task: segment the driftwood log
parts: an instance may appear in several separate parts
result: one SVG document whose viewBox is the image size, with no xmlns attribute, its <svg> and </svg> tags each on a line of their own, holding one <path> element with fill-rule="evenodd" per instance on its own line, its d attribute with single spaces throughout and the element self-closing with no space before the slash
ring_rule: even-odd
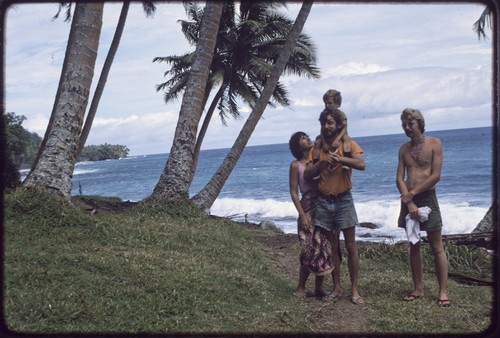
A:
<svg viewBox="0 0 500 338">
<path fill-rule="evenodd" d="M 443 235 L 442 238 L 444 244 L 463 245 L 473 246 L 490 250 L 494 250 L 495 246 L 493 242 L 493 232 L 488 231 L 486 232 L 475 232 L 467 234 Z M 475 285 L 483 285 L 492 286 L 494 282 L 492 277 L 480 277 L 468 275 L 458 272 L 449 271 L 448 276 L 460 283 Z M 426 236 L 422 237 L 422 241 L 428 243 L 428 238 Z"/>
<path fill-rule="evenodd" d="M 448 275 L 451 278 L 459 282 L 467 284 L 481 285 L 485 285 L 492 286 L 494 281 L 493 282 L 493 278 L 489 277 L 478 277 L 467 275 L 461 273 L 455 272 L 449 272 Z"/>
<path fill-rule="evenodd" d="M 491 250 L 495 249 L 493 241 L 493 232 L 475 232 L 467 234 L 443 235 L 442 237 L 443 243 L 448 243 L 456 245 L 472 245 L 478 247 L 482 247 Z M 423 236 L 422 240 L 427 243 L 428 241 L 427 236 Z"/>
<path fill-rule="evenodd" d="M 448 273 L 448 277 L 460 283 L 464 284 L 482 286 L 493 286 L 494 282 L 493 278 L 491 277 L 481 277 L 469 275 L 459 272 L 455 272 L 449 271 Z M 434 270 L 426 270 L 426 272 L 430 273 L 434 273 Z"/>
</svg>

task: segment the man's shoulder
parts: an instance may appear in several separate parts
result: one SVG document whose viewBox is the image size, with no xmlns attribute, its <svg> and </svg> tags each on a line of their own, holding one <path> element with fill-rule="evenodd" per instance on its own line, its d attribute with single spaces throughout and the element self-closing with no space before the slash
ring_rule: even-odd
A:
<svg viewBox="0 0 500 338">
<path fill-rule="evenodd" d="M 351 153 L 363 153 L 363 149 L 362 148 L 355 140 L 351 139 L 350 138 L 350 143 Z"/>
<path fill-rule="evenodd" d="M 400 149 L 401 149 L 405 148 L 410 147 L 411 143 L 411 140 L 410 140 L 408 141 L 407 141 L 401 144 Z"/>
<path fill-rule="evenodd" d="M 353 139 L 351 138 L 349 142 L 350 142 L 351 145 L 356 145 L 354 146 L 360 147 L 359 143 Z"/>
<path fill-rule="evenodd" d="M 426 138 L 433 142 L 441 142 L 441 141 L 438 137 L 432 136 L 430 136 L 426 135 Z"/>
<path fill-rule="evenodd" d="M 426 138 L 431 145 L 434 146 L 441 146 L 442 144 L 441 140 L 437 137 L 431 136 L 427 136 L 426 134 Z"/>
</svg>

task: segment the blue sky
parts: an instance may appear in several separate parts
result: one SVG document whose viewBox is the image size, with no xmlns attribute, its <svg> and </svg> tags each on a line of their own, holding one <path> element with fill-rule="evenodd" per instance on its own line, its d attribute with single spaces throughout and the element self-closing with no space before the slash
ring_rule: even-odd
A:
<svg viewBox="0 0 500 338">
<path fill-rule="evenodd" d="M 339 4 L 331 2 L 314 4 L 304 29 L 316 44 L 318 65 L 322 73 L 321 79 L 313 80 L 287 76 L 281 78 L 288 88 L 292 104 L 290 108 L 266 109 L 248 145 L 286 143 L 293 132 L 301 130 L 314 135 L 319 132 L 318 116 L 323 108 L 322 94 L 331 87 L 341 91 L 343 96 L 342 108 L 348 116 L 351 137 L 402 133 L 399 117 L 405 107 L 419 108 L 426 117 L 426 130 L 436 130 L 492 126 L 492 32 L 487 40 L 479 40 L 471 28 L 484 9 L 482 4 Z M 114 62 L 87 144 L 122 144 L 129 147 L 132 155 L 166 153 L 170 150 L 181 101 L 165 104 L 162 92 L 156 92 L 156 85 L 164 81 L 165 64 L 151 62 L 155 56 L 179 55 L 195 49 L 184 40 L 178 20 L 187 18 L 180 3 L 160 3 L 154 18 L 146 18 L 139 3 L 133 2 L 131 6 L 122 41 Z M 58 8 L 56 3 L 46 4 L 18 4 L 9 8 L 5 15 L 5 111 L 27 116 L 24 127 L 43 136 L 50 116 L 62 66 L 70 24 L 60 20 L 51 21 Z M 226 127 L 218 120 L 213 120 L 205 140 L 204 149 L 231 147 L 250 110 L 242 109 L 244 116 L 238 120 L 229 120 Z M 95 77 L 96 82 L 114 32 L 122 5 L 107 3 L 104 8 L 104 18 Z M 301 6 L 292 2 L 288 7 L 288 16 L 294 19 Z"/>
</svg>

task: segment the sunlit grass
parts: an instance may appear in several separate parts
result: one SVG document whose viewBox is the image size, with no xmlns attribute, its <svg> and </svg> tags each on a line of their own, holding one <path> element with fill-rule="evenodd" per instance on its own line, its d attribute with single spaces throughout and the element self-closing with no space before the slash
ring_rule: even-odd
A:
<svg viewBox="0 0 500 338">
<path fill-rule="evenodd" d="M 264 255 L 261 245 L 255 239 L 255 232 L 228 220 L 211 218 L 185 201 L 177 203 L 151 199 L 121 213 L 99 212 L 91 217 L 90 212 L 36 190 L 20 190 L 5 195 L 4 244 L 4 322 L 11 331 L 19 333 L 155 333 L 309 333 L 307 307 L 291 293 L 296 283 L 277 271 Z M 361 249 L 360 289 L 365 300 L 369 316 L 369 333 L 478 333 L 490 328 L 493 305 L 492 287 L 464 285 L 450 279 L 449 292 L 453 307 L 445 309 L 436 306 L 437 286 L 433 272 L 432 255 L 424 245 L 425 297 L 410 304 L 400 300 L 410 289 L 412 284 L 406 245 L 372 244 Z M 450 269 L 478 275 L 492 273 L 491 258 L 473 248 L 447 246 Z M 343 286 L 349 285 L 347 267 L 342 272 Z M 292 255 L 298 256 L 298 249 Z"/>
<path fill-rule="evenodd" d="M 5 318 L 7 326 L 13 331 L 50 333 L 85 332 L 155 333 L 174 332 L 253 332 L 265 329 L 280 332 L 294 329 L 279 319 L 279 314 L 286 311 L 293 316 L 304 317 L 296 302 L 282 287 L 288 282 L 270 270 L 258 247 L 245 229 L 232 222 L 210 219 L 201 212 L 186 205 L 154 205 L 154 200 L 145 205 L 139 205 L 122 214 L 104 214 L 92 217 L 47 195 L 30 203 L 30 195 L 22 191 L 6 196 L 5 251 Z"/>
</svg>

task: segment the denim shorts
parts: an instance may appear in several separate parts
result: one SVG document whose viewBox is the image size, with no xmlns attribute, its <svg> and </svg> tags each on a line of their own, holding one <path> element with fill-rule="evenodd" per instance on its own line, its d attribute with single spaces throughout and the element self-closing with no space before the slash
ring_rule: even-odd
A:
<svg viewBox="0 0 500 338">
<path fill-rule="evenodd" d="M 336 231 L 352 227 L 359 225 L 357 216 L 351 192 L 350 190 L 339 195 L 341 197 L 330 196 L 326 196 L 319 193 L 316 206 L 315 221 L 315 225 L 323 228 L 329 231 Z"/>
</svg>

